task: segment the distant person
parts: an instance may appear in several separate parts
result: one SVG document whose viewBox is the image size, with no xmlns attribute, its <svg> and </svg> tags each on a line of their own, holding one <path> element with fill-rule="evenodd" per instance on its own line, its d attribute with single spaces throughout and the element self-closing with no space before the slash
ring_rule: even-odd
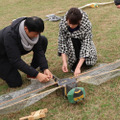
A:
<svg viewBox="0 0 120 120">
<path fill-rule="evenodd" d="M 61 21 L 59 27 L 59 31 L 58 48 L 58 53 L 61 57 L 62 56 L 63 65 L 62 66 L 62 71 L 64 72 L 68 72 L 67 59 L 68 61 L 68 65 L 69 65 L 71 70 L 74 71 L 74 75 L 77 76 L 81 73 L 81 67 L 85 65 L 88 66 L 95 65 L 95 64 L 97 60 L 97 54 L 95 46 L 92 40 L 92 29 L 91 24 L 86 13 L 81 10 L 80 10 L 77 8 L 71 8 L 64 17 Z"/>
<path fill-rule="evenodd" d="M 25 73 L 31 77 L 35 77 L 37 79 L 41 82 L 48 82 L 52 77 L 52 75 L 48 68 L 48 64 L 46 59 L 45 54 L 47 47 L 47 38 L 43 36 L 41 36 L 41 34 L 44 30 L 44 23 L 42 19 L 38 17 L 34 16 L 32 17 L 22 17 L 17 19 L 12 22 L 12 24 L 6 27 L 0 31 L 0 79 L 1 77 L 4 81 L 5 80 L 9 87 L 20 87 L 22 84 L 22 79 L 20 73 L 17 71 L 19 70 Z M 30 66 L 24 62 L 21 58 L 21 56 L 30 52 L 33 51 L 33 58 Z M 44 72 L 42 73 L 38 72 L 36 69 L 37 67 L 41 67 L 39 68 Z"/>
<path fill-rule="evenodd" d="M 117 8 L 120 8 L 120 0 L 114 0 L 114 2 Z"/>
</svg>

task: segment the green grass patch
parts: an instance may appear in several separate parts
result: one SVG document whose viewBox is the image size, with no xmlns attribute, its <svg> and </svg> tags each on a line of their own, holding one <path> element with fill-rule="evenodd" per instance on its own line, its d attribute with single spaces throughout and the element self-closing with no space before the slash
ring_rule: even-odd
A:
<svg viewBox="0 0 120 120">
<path fill-rule="evenodd" d="M 6 115 L 0 116 L 0 120 L 17 120 L 21 117 L 29 115 L 32 112 L 44 108 L 48 108 L 48 112 L 44 120 L 110 120 L 120 120 L 120 86 L 120 77 L 116 77 L 116 78 L 109 81 L 99 86 L 89 85 L 90 84 L 79 83 L 78 86 L 85 88 L 86 93 L 86 97 L 84 101 L 78 104 L 70 104 L 67 99 L 62 96 L 61 90 L 58 91 L 58 94 L 55 92 L 51 94 L 39 101 L 33 105 L 26 108 L 18 112 Z M 100 6 L 97 8 L 90 8 L 83 10 L 87 13 L 92 24 L 93 40 L 96 46 L 98 55 L 98 59 L 97 63 L 109 63 L 114 61 L 120 58 L 120 39 L 119 41 L 120 24 L 119 20 L 120 12 L 113 3 L 110 5 Z M 107 1 L 101 0 L 102 1 L 94 0 L 73 0 L 75 1 L 65 0 L 63 1 L 57 0 L 2 0 L 0 2 L 0 29 L 1 29 L 10 24 L 12 20 L 22 16 L 38 16 L 44 19 L 46 15 L 55 13 L 59 11 L 64 11 L 64 13 L 71 7 L 79 7 L 89 3 L 98 2 L 109 2 L 112 0 L 105 0 Z M 59 22 L 53 22 L 45 21 L 45 30 L 43 34 L 48 38 L 48 48 L 46 53 L 47 61 L 48 59 L 49 68 L 53 74 L 60 78 L 65 78 L 73 76 L 72 72 L 64 73 L 61 71 L 62 63 L 61 57 L 57 56 L 58 40 Z M 0 95 L 11 92 L 17 90 L 8 88 L 7 84 L 2 80 L 0 78 Z M 26 81 L 26 75 L 21 72 L 22 77 L 24 83 L 22 87 L 17 89 L 18 90 L 23 88 L 30 84 L 30 81 Z M 31 53 L 22 57 L 27 64 L 30 64 L 32 57 L 32 51 Z M 61 16 L 65 14 L 60 14 L 59 14 Z"/>
</svg>

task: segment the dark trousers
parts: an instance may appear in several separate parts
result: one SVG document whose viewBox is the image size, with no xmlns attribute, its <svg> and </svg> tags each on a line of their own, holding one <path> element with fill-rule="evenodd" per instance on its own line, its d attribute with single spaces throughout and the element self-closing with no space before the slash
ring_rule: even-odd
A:
<svg viewBox="0 0 120 120">
<path fill-rule="evenodd" d="M 16 87 L 20 87 L 22 84 L 22 79 L 20 74 L 16 68 L 13 68 L 15 67 L 11 65 L 6 57 L 2 57 L 4 58 L 0 58 L 0 79 L 1 77 L 4 81 L 5 80 L 9 87 L 15 88 Z M 41 35 L 42 45 L 44 53 L 46 52 L 48 42 L 46 37 L 42 36 Z M 36 55 L 33 55 L 32 65 L 34 68 L 38 67 L 36 61 Z"/>
<path fill-rule="evenodd" d="M 42 36 L 41 37 L 40 39 L 42 40 L 42 44 L 41 42 L 42 46 L 42 48 L 44 52 L 44 55 L 47 49 L 48 41 L 46 37 Z M 32 67 L 36 69 L 38 66 L 39 68 L 38 64 L 39 66 L 38 62 L 39 62 L 36 54 L 33 54 L 33 58 L 31 64 Z M 41 70 L 42 72 L 42 69 Z"/>
<path fill-rule="evenodd" d="M 85 60 L 81 68 L 81 72 L 82 71 L 89 69 L 93 66 L 91 65 L 86 65 Z M 73 65 L 71 69 L 72 71 L 76 71 L 75 70 L 79 61 L 78 59 Z"/>
</svg>

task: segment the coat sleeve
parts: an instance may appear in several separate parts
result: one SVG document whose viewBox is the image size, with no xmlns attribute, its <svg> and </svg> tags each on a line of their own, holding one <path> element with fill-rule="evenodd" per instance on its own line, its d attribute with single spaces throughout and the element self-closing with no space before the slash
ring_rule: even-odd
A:
<svg viewBox="0 0 120 120">
<path fill-rule="evenodd" d="M 21 55 L 20 51 L 16 42 L 16 39 L 13 38 L 9 32 L 7 32 L 4 37 L 4 44 L 7 56 L 10 63 L 11 64 L 12 64 L 14 68 L 15 66 L 15 68 L 20 70 L 25 73 L 31 76 L 36 77 L 38 73 L 34 68 L 28 65 L 21 59 Z"/>
<path fill-rule="evenodd" d="M 58 54 L 60 57 L 62 53 L 65 53 L 66 55 L 67 51 L 66 43 L 66 39 L 65 35 L 66 37 L 65 32 L 62 27 L 64 25 L 64 21 L 62 19 L 59 25 L 59 31 L 58 44 Z"/>
<path fill-rule="evenodd" d="M 81 41 L 81 47 L 80 54 L 80 58 L 83 58 L 90 57 L 91 53 L 90 55 L 91 50 L 91 46 L 92 36 L 92 27 L 87 15 L 84 11 L 83 14 L 81 22 L 81 28 L 83 32 L 83 39 Z"/>
</svg>

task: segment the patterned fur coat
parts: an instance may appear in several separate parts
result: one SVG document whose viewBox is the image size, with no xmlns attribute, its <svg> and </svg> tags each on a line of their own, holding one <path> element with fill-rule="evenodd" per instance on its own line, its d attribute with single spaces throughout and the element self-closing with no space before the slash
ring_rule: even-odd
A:
<svg viewBox="0 0 120 120">
<path fill-rule="evenodd" d="M 97 59 L 97 52 L 94 44 L 92 40 L 92 32 L 91 28 L 92 30 L 91 24 L 86 13 L 81 10 L 80 10 L 82 14 L 82 19 L 80 23 L 80 28 L 77 30 L 73 32 L 72 33 L 68 31 L 68 27 L 66 19 L 66 14 L 64 17 L 60 22 L 59 26 L 59 30 L 58 47 L 58 53 L 59 57 L 62 53 L 65 53 L 68 57 L 68 63 L 70 67 L 71 68 L 76 61 L 75 51 L 73 45 L 71 38 L 76 38 L 80 40 L 81 45 L 80 54 L 80 58 L 85 58 L 85 61 L 86 65 L 94 65 L 96 63 Z"/>
</svg>

